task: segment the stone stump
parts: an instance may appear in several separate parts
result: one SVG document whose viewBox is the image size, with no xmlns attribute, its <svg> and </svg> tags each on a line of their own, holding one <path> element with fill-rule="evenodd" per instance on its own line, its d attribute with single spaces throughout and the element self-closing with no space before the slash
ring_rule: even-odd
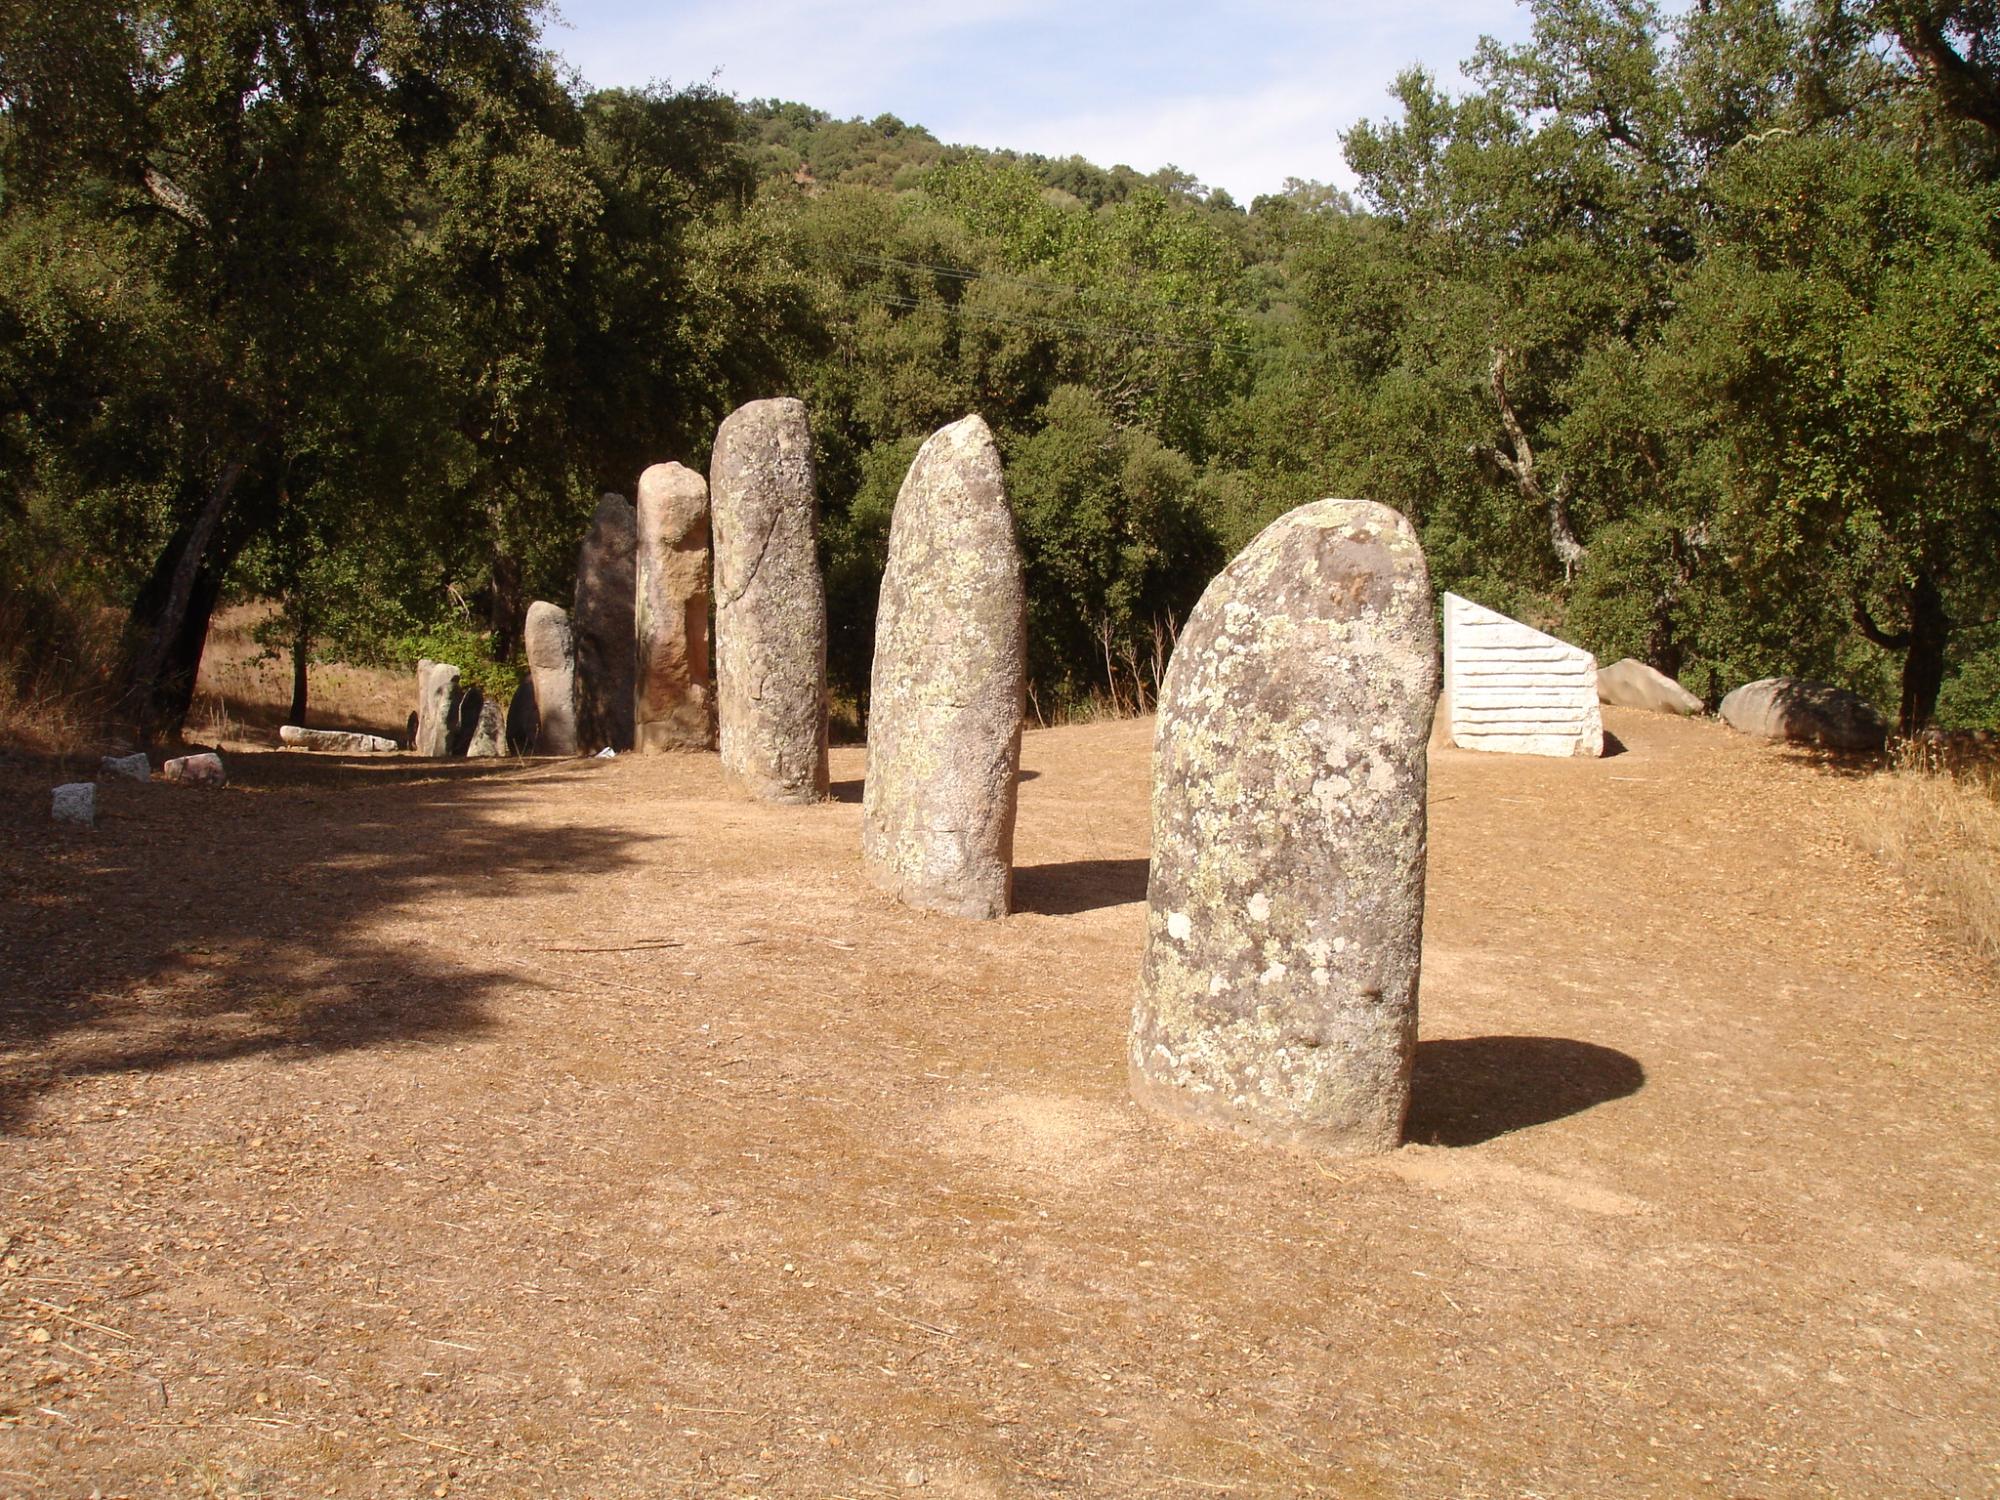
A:
<svg viewBox="0 0 2000 1500">
<path fill-rule="evenodd" d="M 896 499 L 878 609 L 871 691 L 862 839 L 863 867 L 871 881 L 909 905 L 970 918 L 1002 917 L 1010 910 L 1013 842 L 1025 677 L 1025 597 L 1022 570 L 998 452 L 982 418 L 972 415 L 934 434 L 920 450 Z"/>
<path fill-rule="evenodd" d="M 534 601 L 528 609 L 524 633 L 524 648 L 530 676 L 525 688 L 532 693 L 534 728 L 529 753 L 558 756 L 577 754 L 579 748 L 575 704 L 575 647 L 567 613 L 547 601 Z"/>
<path fill-rule="evenodd" d="M 485 698 L 482 692 L 476 714 L 462 715 L 467 721 L 468 738 L 464 754 L 469 758 L 500 758 L 504 753 L 504 731 L 503 718 L 498 702 Z"/>
<path fill-rule="evenodd" d="M 417 754 L 434 757 L 445 757 L 453 754 L 452 739 L 455 713 L 460 696 L 459 685 L 460 669 L 454 665 L 421 659 L 417 668 L 417 723 L 413 747 Z"/>
<path fill-rule="evenodd" d="M 636 523 L 633 505 L 619 494 L 605 493 L 601 498 L 579 552 L 571 623 L 575 642 L 575 694 L 577 737 L 581 747 L 629 750 L 634 742 L 633 709 L 636 654 L 634 616 Z"/>
<path fill-rule="evenodd" d="M 1436 638 L 1427 570 L 1415 533 L 1399 513 L 1369 501 L 1323 500 L 1295 509 L 1271 525 L 1211 583 L 1182 632 L 1160 694 L 1154 756 L 1153 841 L 1146 948 L 1129 1042 L 1132 1092 L 1147 1105 L 1283 1144 L 1339 1154 L 1388 1150 L 1400 1143 L 1414 1056 L 1425 859 L 1426 740 L 1437 690 Z"/>
<path fill-rule="evenodd" d="M 775 802 L 815 802 L 827 797 L 826 606 L 816 547 L 815 471 L 805 407 L 794 398 L 750 402 L 721 423 L 712 458 L 710 487 L 715 547 L 718 729 L 724 776 L 753 797 Z"/>
<path fill-rule="evenodd" d="M 56 786 L 52 790 L 51 814 L 54 821 L 94 828 L 96 813 L 96 786 L 92 783 L 70 783 Z"/>
<path fill-rule="evenodd" d="M 710 749 L 715 741 L 714 702 L 709 643 L 710 572 L 708 487 L 703 477 L 676 463 L 653 465 L 642 474 L 638 487 L 635 608 L 636 656 L 633 747 L 643 752 Z"/>
<path fill-rule="evenodd" d="M 151 778 L 150 760 L 145 752 L 141 751 L 122 756 L 103 756 L 100 762 L 100 774 L 114 776 L 147 783 Z"/>
</svg>

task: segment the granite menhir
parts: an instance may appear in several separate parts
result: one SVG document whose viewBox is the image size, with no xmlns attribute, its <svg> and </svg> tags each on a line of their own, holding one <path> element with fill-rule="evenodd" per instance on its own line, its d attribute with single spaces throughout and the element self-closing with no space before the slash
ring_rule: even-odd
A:
<svg viewBox="0 0 2000 1500">
<path fill-rule="evenodd" d="M 731 784 L 761 800 L 798 803 L 823 801 L 828 795 L 825 592 L 817 555 L 817 511 L 811 437 L 803 403 L 791 397 L 752 402 L 726 417 L 718 432 L 711 463 L 710 490 L 714 536 L 718 730 L 723 771 Z"/>
<path fill-rule="evenodd" d="M 586 750 L 608 747 L 621 752 L 633 748 L 636 651 L 634 627 L 636 528 L 635 507 L 621 495 L 609 491 L 601 497 L 579 551 L 571 624 L 575 643 L 575 713 L 580 746 Z"/>
<path fill-rule="evenodd" d="M 641 476 L 637 493 L 637 554 L 635 621 L 637 653 L 634 744 L 639 751 L 706 750 L 714 745 L 714 699 L 709 649 L 710 547 L 708 488 L 704 478 L 675 462 L 650 466 Z"/>
<path fill-rule="evenodd" d="M 873 882 L 909 905 L 970 918 L 996 918 L 1009 913 L 1026 656 L 1025 599 L 1022 568 L 997 449 L 987 425 L 976 414 L 938 431 L 920 449 L 895 503 L 878 609 L 871 686 L 862 839 L 864 870 Z"/>
<path fill-rule="evenodd" d="M 1425 861 L 1427 736 L 1437 691 L 1437 644 L 1426 565 L 1416 536 L 1401 514 L 1369 501 L 1319 500 L 1275 520 L 1212 582 L 1181 632 L 1160 696 L 1154 755 L 1153 840 L 1146 947 L 1129 1042 L 1133 1094 L 1147 1105 L 1272 1141 L 1330 1153 L 1382 1152 L 1398 1145 L 1408 1105 L 1415 1040 Z"/>
</svg>

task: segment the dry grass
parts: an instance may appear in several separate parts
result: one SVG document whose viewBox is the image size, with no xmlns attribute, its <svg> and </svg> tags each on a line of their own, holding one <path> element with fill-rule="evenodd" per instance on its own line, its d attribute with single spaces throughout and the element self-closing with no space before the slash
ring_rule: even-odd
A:
<svg viewBox="0 0 2000 1500">
<path fill-rule="evenodd" d="M 1896 873 L 1921 894 L 1941 925 L 1988 963 L 2000 965 L 2000 766 L 1991 761 L 1952 768 L 1937 764 L 1913 747 L 1898 755 L 1894 767 L 1880 779 L 1880 794 L 1870 810 L 1866 829 L 1871 847 Z"/>
<path fill-rule="evenodd" d="M 110 686 L 119 643 L 116 614 L 65 601 L 52 579 L 13 577 L 0 590 L 0 748 L 40 755 L 80 754 L 95 747 L 110 699 Z"/>
<path fill-rule="evenodd" d="M 646 1500 L 776 1497 L 1307 1496 L 1993 1496 L 2000 1306 L 2000 1004 L 1849 832 L 1879 778 L 1797 757 L 1710 723 L 1607 709 L 1625 753 L 1604 760 L 1433 754 L 1422 1007 L 1409 1146 L 1367 1161 L 1304 1158 L 1158 1118 L 1128 1102 L 1124 1048 L 1145 927 L 1152 724 L 1132 719 L 1025 736 L 1014 916 L 966 923 L 898 907 L 860 871 L 862 749 L 834 750 L 835 801 L 783 808 L 732 797 L 713 754 L 472 763 L 231 750 L 225 790 L 105 782 L 96 829 L 50 831 L 42 769 L 0 763 L 0 1418 L 0 1494 Z"/>
</svg>

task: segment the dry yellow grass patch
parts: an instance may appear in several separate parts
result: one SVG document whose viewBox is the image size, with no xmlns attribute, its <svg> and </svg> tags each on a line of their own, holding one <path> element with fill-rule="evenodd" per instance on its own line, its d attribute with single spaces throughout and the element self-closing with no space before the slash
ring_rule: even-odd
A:
<svg viewBox="0 0 2000 1500">
<path fill-rule="evenodd" d="M 1882 779 L 1867 830 L 1872 847 L 1932 908 L 1939 921 L 1987 962 L 2000 964 L 2000 768 L 1991 763 L 1951 769 L 1928 762 L 1921 753 L 1905 753 Z"/>
</svg>

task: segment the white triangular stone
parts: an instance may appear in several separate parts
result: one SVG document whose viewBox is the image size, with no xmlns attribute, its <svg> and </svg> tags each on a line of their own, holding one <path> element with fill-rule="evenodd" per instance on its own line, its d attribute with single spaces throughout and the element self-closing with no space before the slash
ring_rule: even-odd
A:
<svg viewBox="0 0 2000 1500">
<path fill-rule="evenodd" d="M 1466 749 L 1554 756 L 1602 756 L 1604 743 L 1594 656 L 1458 595 L 1444 594 L 1444 718 L 1450 743 Z"/>
</svg>

